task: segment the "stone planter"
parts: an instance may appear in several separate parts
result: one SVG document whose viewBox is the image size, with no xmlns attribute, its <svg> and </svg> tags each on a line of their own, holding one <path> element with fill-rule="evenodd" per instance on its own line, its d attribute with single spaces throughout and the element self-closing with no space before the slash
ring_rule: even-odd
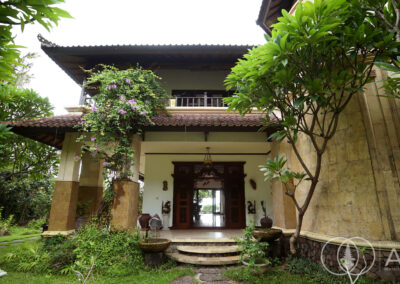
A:
<svg viewBox="0 0 400 284">
<path fill-rule="evenodd" d="M 166 250 L 169 246 L 171 242 L 169 239 L 155 238 L 150 238 L 152 239 L 147 239 L 138 242 L 140 248 L 145 252 L 162 252 Z"/>
<path fill-rule="evenodd" d="M 259 258 L 261 259 L 256 259 L 256 261 L 253 267 L 253 269 L 252 273 L 257 274 L 262 274 L 266 272 L 268 268 L 269 264 L 269 263 L 266 258 Z M 249 266 L 249 260 L 248 258 L 244 258 L 242 261 L 242 264 L 246 266 Z"/>
<path fill-rule="evenodd" d="M 271 242 L 281 237 L 282 233 L 282 230 L 278 229 L 274 229 L 270 228 L 271 229 L 255 230 L 253 234 L 254 238 L 259 239 L 263 242 Z"/>
</svg>

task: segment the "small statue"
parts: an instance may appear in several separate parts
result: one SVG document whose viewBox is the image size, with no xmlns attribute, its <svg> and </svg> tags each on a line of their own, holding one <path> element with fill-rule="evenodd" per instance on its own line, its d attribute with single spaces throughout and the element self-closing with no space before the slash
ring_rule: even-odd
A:
<svg viewBox="0 0 400 284">
<path fill-rule="evenodd" d="M 162 213 L 163 215 L 167 215 L 169 214 L 171 210 L 170 201 L 167 201 L 164 205 L 164 202 L 162 202 Z"/>
<path fill-rule="evenodd" d="M 256 214 L 256 202 L 255 200 L 253 204 L 251 201 L 246 202 L 248 203 L 247 210 L 248 210 L 248 214 Z"/>
</svg>

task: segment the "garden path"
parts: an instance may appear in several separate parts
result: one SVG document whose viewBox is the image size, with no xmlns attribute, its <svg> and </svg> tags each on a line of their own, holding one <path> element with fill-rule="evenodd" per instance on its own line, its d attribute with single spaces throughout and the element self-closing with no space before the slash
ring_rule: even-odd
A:
<svg viewBox="0 0 400 284">
<path fill-rule="evenodd" d="M 221 274 L 224 272 L 224 268 L 210 268 L 206 267 L 204 268 L 198 268 L 194 269 L 194 270 L 196 274 L 194 277 L 190 276 L 184 276 L 179 278 L 172 282 L 172 284 L 188 284 L 197 283 L 193 280 L 196 279 L 198 283 L 203 284 L 230 284 L 234 283 L 230 281 Z"/>
</svg>

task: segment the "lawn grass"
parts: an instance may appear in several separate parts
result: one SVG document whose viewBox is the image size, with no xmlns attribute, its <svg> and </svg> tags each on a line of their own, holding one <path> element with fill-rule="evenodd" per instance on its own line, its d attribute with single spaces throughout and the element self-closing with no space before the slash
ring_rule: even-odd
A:
<svg viewBox="0 0 400 284">
<path fill-rule="evenodd" d="M 96 275 L 94 277 L 95 283 L 106 284 L 128 283 L 149 284 L 167 284 L 180 277 L 186 275 L 194 275 L 194 272 L 189 268 L 176 267 L 168 270 L 158 270 L 144 271 L 134 275 L 119 277 L 111 277 Z M 61 284 L 78 283 L 78 279 L 73 275 L 69 275 L 65 276 L 61 275 L 43 275 L 30 273 L 16 272 L 7 272 L 8 274 L 0 279 L 0 283 L 27 284 L 25 283 L 44 284 Z"/>
<path fill-rule="evenodd" d="M 17 226 L 13 226 L 10 230 L 11 235 L 7 236 L 1 236 L 0 238 L 0 242 L 9 242 L 14 240 L 23 239 L 40 236 L 41 232 L 41 229 L 36 230 L 30 228 Z"/>
</svg>

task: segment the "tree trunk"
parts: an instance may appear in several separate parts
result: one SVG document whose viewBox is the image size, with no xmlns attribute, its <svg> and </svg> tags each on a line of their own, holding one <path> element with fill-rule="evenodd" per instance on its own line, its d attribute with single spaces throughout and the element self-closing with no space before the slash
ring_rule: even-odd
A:
<svg viewBox="0 0 400 284">
<path fill-rule="evenodd" d="M 295 232 L 290 238 L 289 245 L 290 243 L 290 251 L 291 255 L 296 255 L 297 252 L 296 247 L 298 239 L 298 238 L 300 235 L 300 233 L 302 225 L 304 215 L 304 211 L 300 212 L 299 210 L 298 217 L 298 221 Z"/>
</svg>

